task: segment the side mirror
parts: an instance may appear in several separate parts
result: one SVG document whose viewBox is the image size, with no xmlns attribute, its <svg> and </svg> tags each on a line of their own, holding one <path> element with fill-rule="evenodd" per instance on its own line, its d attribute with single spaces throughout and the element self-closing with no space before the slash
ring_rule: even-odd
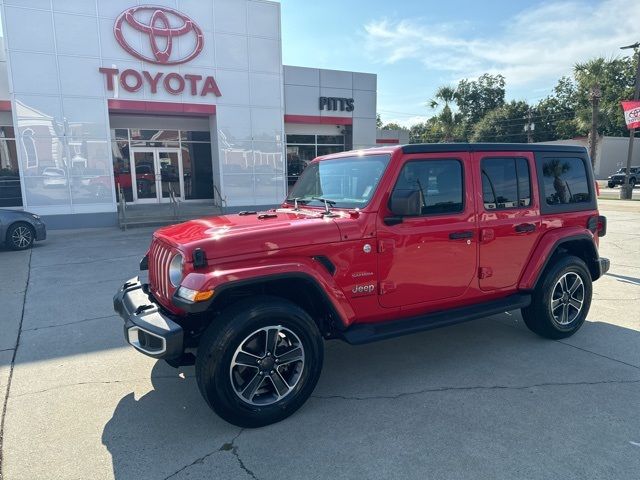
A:
<svg viewBox="0 0 640 480">
<path fill-rule="evenodd" d="M 385 223 L 390 224 L 399 223 L 402 221 L 402 217 L 411 216 L 417 216 L 421 214 L 421 198 L 420 191 L 416 190 L 398 189 L 393 192 L 390 201 L 390 209 L 394 216 L 389 218 L 392 223 L 388 223 L 386 218 Z"/>
</svg>

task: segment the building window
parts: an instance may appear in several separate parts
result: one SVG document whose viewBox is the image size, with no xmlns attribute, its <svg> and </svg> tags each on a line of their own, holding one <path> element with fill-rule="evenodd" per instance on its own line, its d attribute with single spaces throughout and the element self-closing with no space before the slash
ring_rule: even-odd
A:
<svg viewBox="0 0 640 480">
<path fill-rule="evenodd" d="M 286 136 L 287 142 L 287 175 L 289 188 L 293 185 L 309 162 L 317 157 L 345 151 L 345 135 L 304 135 L 292 134 Z"/>
<path fill-rule="evenodd" d="M 7 126 L 0 126 L 0 207 L 15 207 L 23 205 L 18 163 L 16 144 L 13 127 Z"/>
</svg>

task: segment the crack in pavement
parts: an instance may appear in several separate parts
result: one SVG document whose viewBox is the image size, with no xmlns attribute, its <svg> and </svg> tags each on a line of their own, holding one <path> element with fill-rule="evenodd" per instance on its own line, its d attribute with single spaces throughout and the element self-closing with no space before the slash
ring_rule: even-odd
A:
<svg viewBox="0 0 640 480">
<path fill-rule="evenodd" d="M 238 452 L 238 447 L 235 443 L 245 429 L 243 427 L 230 442 L 225 443 L 217 449 L 203 456 L 198 458 L 189 464 L 184 466 L 167 477 L 163 480 L 168 480 L 191 467 L 199 464 L 203 464 L 205 460 L 216 453 L 230 451 L 237 461 L 240 468 L 249 476 L 254 480 L 258 480 L 258 479 L 254 472 L 247 467 Z"/>
<path fill-rule="evenodd" d="M 56 325 L 50 325 L 39 327 L 30 328 L 22 330 L 24 332 L 30 332 L 40 330 L 66 326 L 86 322 L 97 320 L 112 318 L 116 318 L 118 317 L 117 313 L 108 315 L 97 317 L 88 318 Z"/>
<path fill-rule="evenodd" d="M 15 348 L 7 348 L 9 349 L 4 349 L 0 350 L 0 353 L 4 352 L 11 351 L 15 350 Z"/>
<path fill-rule="evenodd" d="M 7 381 L 5 397 L 3 401 L 0 423 L 0 480 L 3 480 L 3 464 L 4 431 L 5 425 L 6 413 L 13 376 L 16 356 L 20 341 L 24 317 L 27 294 L 29 288 L 31 269 L 31 263 L 33 254 L 33 250 L 30 250 L 29 255 L 29 260 L 27 266 L 27 275 L 23 298 L 22 307 L 16 340 L 10 365 L 9 374 Z"/>
<path fill-rule="evenodd" d="M 539 387 L 574 386 L 582 386 L 610 384 L 640 384 L 640 379 L 635 380 L 619 380 L 588 382 L 547 382 L 523 386 L 508 386 L 504 385 L 482 386 L 458 387 L 438 387 L 428 388 L 416 391 L 385 395 L 357 396 L 331 395 L 312 395 L 311 398 L 322 399 L 328 399 L 351 400 L 359 401 L 389 399 L 397 399 L 405 397 L 421 395 L 421 394 L 454 391 L 496 390 L 524 390 Z"/>
<path fill-rule="evenodd" d="M 11 395 L 11 398 L 16 398 L 44 393 L 49 391 L 72 387 L 76 386 L 93 385 L 122 384 L 130 383 L 148 380 L 165 379 L 174 379 L 178 377 L 175 375 L 168 375 L 164 376 L 159 376 L 139 378 L 120 380 L 90 381 L 79 382 L 68 384 L 55 385 L 45 389 L 23 393 L 15 395 Z M 195 375 L 186 375 L 186 373 L 182 379 L 195 378 Z"/>
</svg>

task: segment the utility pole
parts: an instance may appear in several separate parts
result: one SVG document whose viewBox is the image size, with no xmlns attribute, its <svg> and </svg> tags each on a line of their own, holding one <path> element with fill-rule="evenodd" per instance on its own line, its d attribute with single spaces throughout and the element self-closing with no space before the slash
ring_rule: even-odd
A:
<svg viewBox="0 0 640 480">
<path fill-rule="evenodd" d="M 533 143 L 533 133 L 535 129 L 535 125 L 532 121 L 532 111 L 530 107 L 527 114 L 527 123 L 525 124 L 524 129 L 527 135 L 527 143 Z"/>
<path fill-rule="evenodd" d="M 592 118 L 591 127 L 589 135 L 589 153 L 591 158 L 592 166 L 595 168 L 597 150 L 598 132 L 599 103 L 602 95 L 600 85 L 595 83 L 590 90 L 590 97 L 592 104 Z"/>
<path fill-rule="evenodd" d="M 630 169 L 632 160 L 635 136 L 635 129 L 630 129 L 630 137 L 628 151 L 628 155 L 624 183 L 621 187 L 620 194 L 620 199 L 632 199 L 633 191 L 629 183 L 630 177 Z M 640 97 L 640 52 L 637 61 L 637 66 L 635 84 L 635 90 L 633 100 L 637 101 Z M 632 48 L 635 50 L 640 46 L 640 42 L 636 42 L 635 44 L 630 45 L 620 48 L 623 49 L 628 49 Z"/>
</svg>

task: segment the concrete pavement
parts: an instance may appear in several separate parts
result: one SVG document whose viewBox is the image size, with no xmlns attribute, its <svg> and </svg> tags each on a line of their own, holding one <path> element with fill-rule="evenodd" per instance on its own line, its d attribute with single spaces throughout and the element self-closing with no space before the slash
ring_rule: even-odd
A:
<svg viewBox="0 0 640 480">
<path fill-rule="evenodd" d="M 557 342 L 540 339 L 526 330 L 518 313 L 498 315 L 466 324 L 359 347 L 327 342 L 324 371 L 314 395 L 298 413 L 283 422 L 258 430 L 241 430 L 220 420 L 202 401 L 190 367 L 176 370 L 139 354 L 123 344 L 121 320 L 112 313 L 111 296 L 124 280 L 137 274 L 137 261 L 148 245 L 151 230 L 56 232 L 30 253 L 0 251 L 0 267 L 4 281 L 0 288 L 2 335 L 0 339 L 0 393 L 4 392 L 21 317 L 23 321 L 5 415 L 2 470 L 4 480 L 37 479 L 138 479 L 421 478 L 576 478 L 637 479 L 640 468 L 640 312 L 640 202 L 600 201 L 601 209 L 609 220 L 609 231 L 602 243 L 601 254 L 612 259 L 611 273 L 594 285 L 594 298 L 588 322 L 573 338 Z"/>
</svg>

